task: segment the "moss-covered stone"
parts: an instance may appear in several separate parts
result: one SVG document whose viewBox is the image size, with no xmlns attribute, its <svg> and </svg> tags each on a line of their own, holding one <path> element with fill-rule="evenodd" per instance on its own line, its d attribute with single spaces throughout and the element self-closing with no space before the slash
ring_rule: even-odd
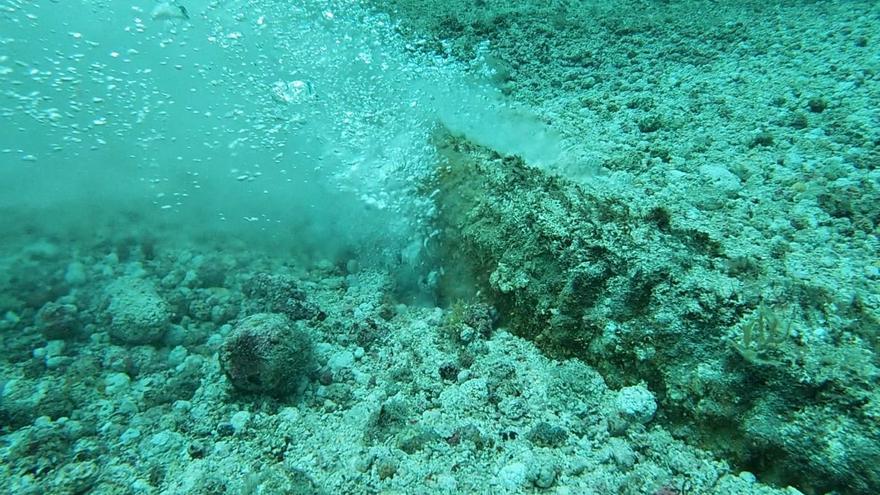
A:
<svg viewBox="0 0 880 495">
<path fill-rule="evenodd" d="M 221 367 L 235 388 L 245 392 L 268 393 L 282 395 L 292 392 L 310 370 L 309 367 L 312 363 L 312 343 L 307 332 L 289 321 L 284 315 L 273 313 L 260 313 L 243 319 L 227 338 L 220 349 L 219 358 Z"/>
</svg>

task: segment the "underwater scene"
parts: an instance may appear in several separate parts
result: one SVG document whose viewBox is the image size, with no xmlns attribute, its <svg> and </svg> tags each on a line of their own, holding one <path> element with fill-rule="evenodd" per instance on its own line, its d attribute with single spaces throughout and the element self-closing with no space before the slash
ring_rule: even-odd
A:
<svg viewBox="0 0 880 495">
<path fill-rule="evenodd" d="M 880 486 L 880 2 L 856 0 L 0 0 L 0 494 L 267 495 L 543 494 L 556 495 L 878 495 Z"/>
</svg>

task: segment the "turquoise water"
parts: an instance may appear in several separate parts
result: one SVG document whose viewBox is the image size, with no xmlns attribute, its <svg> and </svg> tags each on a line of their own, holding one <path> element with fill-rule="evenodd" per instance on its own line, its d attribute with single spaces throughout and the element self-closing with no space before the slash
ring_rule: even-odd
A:
<svg viewBox="0 0 880 495">
<path fill-rule="evenodd" d="M 3 1 L 0 18 L 0 488 L 7 493 L 240 493 L 873 494 L 880 490 L 880 404 L 877 348 L 880 337 L 880 171 L 880 10 L 873 2 L 583 2 L 417 1 Z"/>
</svg>

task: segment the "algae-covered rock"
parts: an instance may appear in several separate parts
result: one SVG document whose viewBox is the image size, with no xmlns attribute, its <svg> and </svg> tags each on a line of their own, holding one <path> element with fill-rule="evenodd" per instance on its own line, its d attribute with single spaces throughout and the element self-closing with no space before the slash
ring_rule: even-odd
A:
<svg viewBox="0 0 880 495">
<path fill-rule="evenodd" d="M 624 420 L 635 423 L 645 424 L 652 420 L 656 411 L 657 407 L 654 396 L 649 390 L 642 386 L 625 387 L 618 391 L 615 401 L 615 405 L 617 412 Z"/>
<path fill-rule="evenodd" d="M 167 304 L 158 293 L 153 285 L 146 280 L 134 278 L 123 278 L 109 285 L 106 290 L 109 300 L 107 311 L 111 319 L 109 331 L 113 339 L 126 344 L 148 344 L 160 341 L 167 331 L 170 321 L 171 313 Z"/>
<path fill-rule="evenodd" d="M 292 320 L 310 319 L 320 314 L 320 309 L 308 299 L 306 292 L 299 287 L 296 281 L 292 276 L 281 274 L 274 274 L 259 273 L 248 280 L 244 285 L 244 292 L 250 298 L 250 302 L 260 311 L 282 313 Z"/>
<path fill-rule="evenodd" d="M 64 304 L 56 302 L 48 302 L 36 313 L 36 321 L 41 332 L 46 339 L 66 339 L 75 337 L 80 333 L 82 326 L 78 313 L 78 308 L 72 304 Z"/>
<path fill-rule="evenodd" d="M 307 332 L 292 322 L 285 315 L 274 313 L 259 313 L 243 319 L 232 331 L 221 347 L 219 357 L 221 367 L 234 387 L 244 392 L 267 393 L 283 395 L 294 390 L 308 371 L 308 367 L 312 361 L 312 343 Z"/>
</svg>

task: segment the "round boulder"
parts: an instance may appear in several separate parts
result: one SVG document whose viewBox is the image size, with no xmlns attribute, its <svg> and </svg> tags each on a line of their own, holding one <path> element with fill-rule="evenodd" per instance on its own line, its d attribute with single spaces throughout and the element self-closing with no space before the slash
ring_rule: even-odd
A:
<svg viewBox="0 0 880 495">
<path fill-rule="evenodd" d="M 135 279 L 122 279 L 110 285 L 106 290 L 110 300 L 108 309 L 111 319 L 109 331 L 112 339 L 125 344 L 136 345 L 157 343 L 162 340 L 169 326 L 171 312 L 167 304 L 158 293 L 153 285 L 145 280 Z"/>
<path fill-rule="evenodd" d="M 221 368 L 236 389 L 246 392 L 282 395 L 292 392 L 309 370 L 312 359 L 312 344 L 309 334 L 298 324 L 292 323 L 285 315 L 274 313 L 259 313 L 243 319 L 230 333 L 220 348 L 219 359 Z"/>
</svg>

